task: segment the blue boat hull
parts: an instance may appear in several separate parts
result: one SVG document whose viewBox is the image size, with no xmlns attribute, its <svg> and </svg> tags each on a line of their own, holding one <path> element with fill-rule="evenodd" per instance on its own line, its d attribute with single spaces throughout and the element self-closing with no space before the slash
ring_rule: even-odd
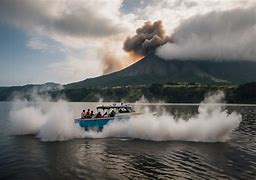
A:
<svg viewBox="0 0 256 180">
<path fill-rule="evenodd" d="M 111 122 L 114 118 L 99 118 L 95 119 L 75 119 L 75 123 L 79 123 L 80 126 L 86 129 L 102 129 L 107 123 Z"/>
</svg>

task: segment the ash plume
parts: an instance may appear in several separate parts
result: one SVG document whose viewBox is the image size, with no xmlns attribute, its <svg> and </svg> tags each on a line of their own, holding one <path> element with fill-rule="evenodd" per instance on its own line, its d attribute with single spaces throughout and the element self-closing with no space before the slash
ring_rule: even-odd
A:
<svg viewBox="0 0 256 180">
<path fill-rule="evenodd" d="M 165 33 L 161 20 L 157 21 L 156 20 L 153 24 L 149 21 L 145 22 L 145 24 L 141 27 L 136 30 L 136 35 L 135 35 L 131 37 L 127 37 L 125 41 L 124 40 L 123 48 L 126 52 L 133 53 L 133 55 L 144 56 L 150 52 L 154 52 L 156 48 L 166 43 L 170 40 L 169 36 L 166 36 Z"/>
<path fill-rule="evenodd" d="M 101 57 L 102 62 L 101 67 L 102 65 L 103 74 L 107 74 L 121 69 L 133 63 L 134 63 L 140 59 L 142 57 L 132 53 L 130 53 L 129 54 L 122 52 L 123 53 L 118 53 L 118 51 L 115 51 L 113 46 L 112 48 L 110 43 L 104 43 L 103 47 L 99 50 L 99 53 Z"/>
<path fill-rule="evenodd" d="M 110 73 L 114 71 L 122 68 L 123 66 L 121 62 L 120 63 L 120 58 L 117 56 L 113 50 L 107 47 L 103 51 L 102 62 L 103 74 L 105 74 Z"/>
<path fill-rule="evenodd" d="M 145 56 L 147 54 L 151 52 L 154 52 L 156 48 L 168 42 L 172 42 L 170 37 L 165 35 L 165 32 L 162 23 L 160 20 L 153 23 L 149 21 L 145 22 L 145 24 L 141 27 L 136 30 L 136 35 L 135 35 L 131 37 L 127 37 L 123 44 L 123 50 L 129 54 L 126 53 L 121 55 L 117 53 L 113 49 L 109 43 L 104 43 L 104 47 L 100 49 L 100 54 L 101 54 L 103 74 L 105 74 L 113 72 L 129 65 L 139 60 Z"/>
</svg>

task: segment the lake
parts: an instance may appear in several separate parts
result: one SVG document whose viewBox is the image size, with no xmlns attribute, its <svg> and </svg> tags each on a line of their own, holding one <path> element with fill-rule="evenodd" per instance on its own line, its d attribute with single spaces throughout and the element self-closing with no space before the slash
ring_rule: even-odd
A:
<svg viewBox="0 0 256 180">
<path fill-rule="evenodd" d="M 38 104 L 19 102 L 14 105 L 10 102 L 0 102 L 0 179 L 255 179 L 256 175 L 256 106 L 226 106 L 227 111 L 219 114 L 219 110 L 208 110 L 200 109 L 202 116 L 191 119 L 197 112 L 199 105 L 168 105 L 135 105 L 137 109 L 142 109 L 146 106 L 152 112 L 164 108 L 160 115 L 152 119 L 145 118 L 140 125 L 136 121 L 128 124 L 110 125 L 108 132 L 83 134 L 81 137 L 68 130 L 68 132 L 59 132 L 53 123 L 39 130 L 33 135 L 13 135 L 13 129 L 11 129 L 10 118 L 24 118 L 26 114 L 33 121 L 42 121 L 63 117 L 63 123 L 67 117 L 80 116 L 81 110 L 88 108 L 95 108 L 98 103 L 68 103 L 60 108 L 58 103 L 44 103 L 43 108 Z M 239 127 L 224 135 L 233 125 L 227 123 L 238 116 L 240 113 L 242 120 Z M 10 117 L 10 113 L 25 107 L 38 107 L 40 112 L 29 108 Z M 190 124 L 185 123 L 177 125 L 173 119 L 179 120 L 180 116 L 187 121 L 195 122 Z M 201 126 L 206 113 L 211 113 L 212 120 Z M 60 127 L 61 131 L 67 131 L 68 126 Z M 15 127 L 17 131 L 25 132 L 25 129 Z M 238 112 L 232 117 L 227 116 L 232 112 Z M 220 130 L 224 125 L 227 129 Z M 35 130 L 38 125 L 34 125 L 33 130 Z M 230 119 L 224 121 L 225 116 Z M 65 110 L 67 105 L 70 110 Z M 168 121 L 173 121 L 171 125 Z M 172 129 L 172 124 L 176 127 Z M 66 114 L 72 112 L 72 115 Z"/>
</svg>

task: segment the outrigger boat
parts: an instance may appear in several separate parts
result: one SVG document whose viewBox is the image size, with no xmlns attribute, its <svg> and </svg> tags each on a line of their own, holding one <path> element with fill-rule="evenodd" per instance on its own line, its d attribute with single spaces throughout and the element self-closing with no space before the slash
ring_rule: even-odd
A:
<svg viewBox="0 0 256 180">
<path fill-rule="evenodd" d="M 103 111 L 104 115 L 105 113 L 108 115 L 100 118 L 96 118 L 96 117 L 81 119 L 83 118 L 75 119 L 75 123 L 79 123 L 79 125 L 87 130 L 91 129 L 102 130 L 105 125 L 115 120 L 127 120 L 133 115 L 137 115 L 140 113 L 136 113 L 130 105 L 124 104 L 121 103 L 120 105 L 112 104 L 114 105 L 104 106 L 104 105 L 96 107 L 97 111 L 97 112 L 102 111 Z M 110 117 L 111 111 L 114 111 L 115 113 L 114 117 Z"/>
</svg>

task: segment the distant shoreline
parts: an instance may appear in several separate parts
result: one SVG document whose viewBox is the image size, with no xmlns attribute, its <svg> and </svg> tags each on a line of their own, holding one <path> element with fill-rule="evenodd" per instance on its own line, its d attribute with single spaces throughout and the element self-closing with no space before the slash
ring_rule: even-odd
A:
<svg viewBox="0 0 256 180">
<path fill-rule="evenodd" d="M 225 103 L 230 106 L 239 104 L 240 105 L 252 105 L 256 104 L 256 82 L 247 83 L 239 85 L 231 84 L 211 84 L 213 85 L 196 83 L 172 83 L 145 85 L 135 86 L 101 87 L 65 88 L 58 88 L 61 86 L 55 84 L 50 86 L 35 86 L 31 85 L 27 86 L 12 87 L 6 88 L 0 88 L 0 101 L 11 101 L 15 99 L 25 99 L 31 101 L 38 96 L 49 100 L 47 101 L 55 101 L 62 99 L 72 102 L 126 102 L 130 103 L 141 102 L 146 102 L 150 104 L 156 104 L 163 103 L 166 105 L 198 105 L 205 97 L 213 92 L 221 90 L 225 93 Z"/>
</svg>

